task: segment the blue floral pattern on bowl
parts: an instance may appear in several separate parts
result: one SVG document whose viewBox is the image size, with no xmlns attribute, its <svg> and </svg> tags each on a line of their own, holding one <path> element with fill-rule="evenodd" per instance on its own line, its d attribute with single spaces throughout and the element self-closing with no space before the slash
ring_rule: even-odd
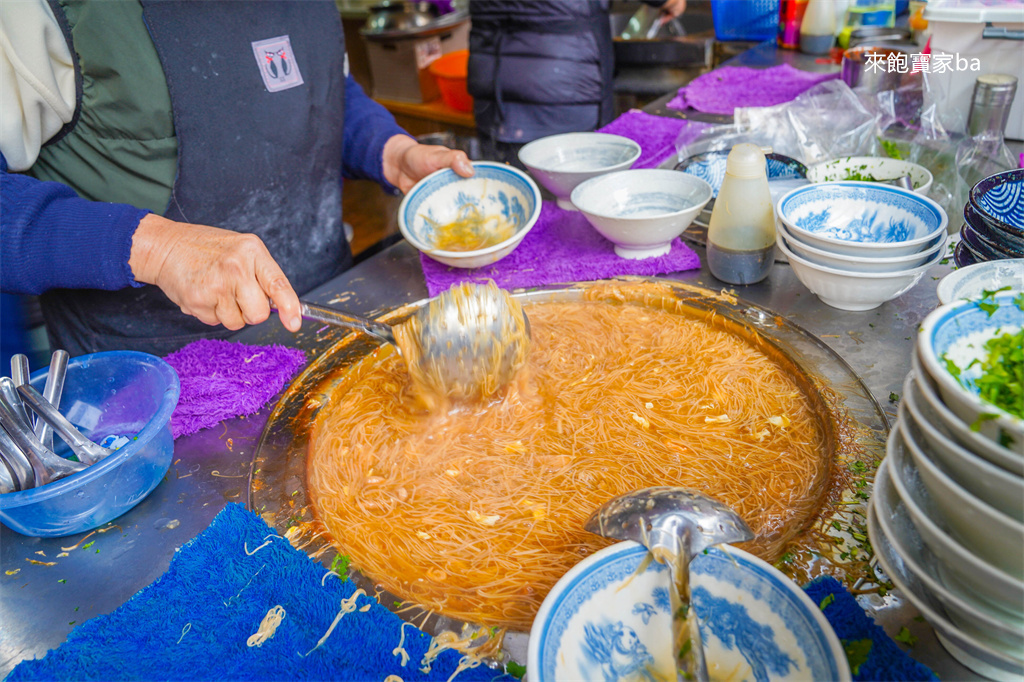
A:
<svg viewBox="0 0 1024 682">
<path fill-rule="evenodd" d="M 940 208 L 918 195 L 892 187 L 860 182 L 838 182 L 812 185 L 792 191 L 779 202 L 778 210 L 781 217 L 801 230 L 819 237 L 842 241 L 872 244 L 897 244 L 925 239 L 934 234 L 946 220 Z"/>
<path fill-rule="evenodd" d="M 637 543 L 623 542 L 596 553 L 564 576 L 546 598 L 531 631 L 528 667 L 532 682 L 572 679 L 616 681 L 674 679 L 668 573 L 664 565 L 651 561 L 638 573 L 649 553 Z M 693 607 L 698 615 L 710 672 L 730 673 L 735 680 L 806 679 L 850 680 L 849 669 L 837 639 L 818 609 L 795 584 L 775 569 L 748 554 L 732 547 L 711 549 L 691 563 Z"/>
<path fill-rule="evenodd" d="M 712 197 L 717 197 L 718 192 L 724 180 L 728 150 L 707 152 L 689 157 L 676 165 L 675 169 L 698 177 L 708 182 L 712 189 Z M 805 179 L 808 171 L 805 165 L 793 158 L 775 153 L 768 153 L 766 157 L 766 171 L 768 180 Z"/>
<path fill-rule="evenodd" d="M 1024 237 L 1024 169 L 1016 169 L 993 175 L 979 182 L 970 192 L 970 203 L 993 228 L 1008 232 L 1018 237 Z"/>
</svg>

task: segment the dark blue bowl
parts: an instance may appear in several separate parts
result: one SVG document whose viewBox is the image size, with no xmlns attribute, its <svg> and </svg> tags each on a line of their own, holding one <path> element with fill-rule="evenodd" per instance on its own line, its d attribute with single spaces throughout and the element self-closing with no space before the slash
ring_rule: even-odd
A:
<svg viewBox="0 0 1024 682">
<path fill-rule="evenodd" d="M 966 244 L 966 248 L 981 261 L 988 261 L 1006 259 L 1012 258 L 1009 254 L 1002 252 L 977 234 L 968 224 L 964 224 L 960 231 L 961 241 Z"/>
<path fill-rule="evenodd" d="M 957 244 L 954 250 L 954 261 L 957 267 L 960 268 L 966 267 L 984 261 L 978 261 L 975 257 L 966 247 L 966 243 L 961 240 Z"/>
<path fill-rule="evenodd" d="M 980 218 L 979 214 L 969 203 L 965 205 L 964 214 L 966 225 L 980 239 L 984 241 L 986 245 L 1013 258 L 1019 258 L 1024 257 L 1024 238 L 1018 238 L 1007 232 L 995 229 Z"/>
<path fill-rule="evenodd" d="M 977 183 L 970 191 L 969 201 L 980 217 L 990 228 L 1008 233 L 1024 240 L 1024 169 L 1017 169 L 995 174 Z"/>
</svg>

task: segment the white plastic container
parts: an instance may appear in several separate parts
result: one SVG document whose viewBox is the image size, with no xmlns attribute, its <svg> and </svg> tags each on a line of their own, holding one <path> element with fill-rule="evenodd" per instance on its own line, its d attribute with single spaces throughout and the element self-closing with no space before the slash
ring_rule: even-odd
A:
<svg viewBox="0 0 1024 682">
<path fill-rule="evenodd" d="M 759 282 L 767 276 L 774 262 L 776 236 L 774 210 L 767 179 L 765 155 L 758 146 L 747 143 L 734 145 L 727 158 L 725 176 L 714 205 L 709 223 L 707 242 L 708 266 L 714 276 L 725 283 L 744 285 Z"/>
<path fill-rule="evenodd" d="M 941 107 L 955 110 L 964 126 L 967 119 L 975 81 L 982 74 L 1002 73 L 1016 76 L 1019 83 L 1024 83 L 1024 41 L 994 36 L 999 35 L 1024 35 L 1024 0 L 1004 0 L 998 3 L 982 0 L 930 0 L 924 10 L 924 17 L 930 24 L 932 57 L 931 68 L 928 76 L 933 101 L 940 103 Z M 1005 134 L 1008 139 L 1024 140 L 1024 95 L 1018 92 L 1010 112 Z M 935 60 L 938 55 L 951 56 L 950 68 L 937 73 Z"/>
</svg>

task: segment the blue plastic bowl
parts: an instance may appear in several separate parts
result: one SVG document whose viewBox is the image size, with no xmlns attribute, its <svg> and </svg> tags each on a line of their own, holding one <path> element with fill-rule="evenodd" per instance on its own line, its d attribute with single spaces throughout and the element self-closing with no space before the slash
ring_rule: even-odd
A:
<svg viewBox="0 0 1024 682">
<path fill-rule="evenodd" d="M 69 362 L 59 410 L 90 439 L 99 443 L 109 436 L 128 436 L 129 442 L 101 461 L 71 476 L 37 488 L 0 495 L 0 521 L 15 531 L 29 536 L 60 537 L 96 528 L 133 508 L 155 488 L 169 469 L 173 454 L 173 440 L 170 429 L 170 417 L 179 399 L 180 383 L 175 370 L 159 357 L 135 351 L 112 351 L 77 357 Z M 31 384 L 42 392 L 49 370 L 44 368 L 31 376 Z M 54 436 L 55 452 L 66 457 L 72 453 L 59 436 Z"/>
</svg>

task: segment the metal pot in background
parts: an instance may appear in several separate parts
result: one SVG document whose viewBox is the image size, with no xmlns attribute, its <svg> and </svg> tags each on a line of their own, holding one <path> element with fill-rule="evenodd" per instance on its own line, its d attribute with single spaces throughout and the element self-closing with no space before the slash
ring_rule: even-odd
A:
<svg viewBox="0 0 1024 682">
<path fill-rule="evenodd" d="M 863 45 L 845 50 L 841 65 L 841 79 L 850 87 L 874 93 L 896 89 L 900 86 L 904 73 L 890 69 L 889 54 L 902 54 L 909 63 L 910 53 L 902 47 L 878 45 L 871 46 Z"/>
</svg>

